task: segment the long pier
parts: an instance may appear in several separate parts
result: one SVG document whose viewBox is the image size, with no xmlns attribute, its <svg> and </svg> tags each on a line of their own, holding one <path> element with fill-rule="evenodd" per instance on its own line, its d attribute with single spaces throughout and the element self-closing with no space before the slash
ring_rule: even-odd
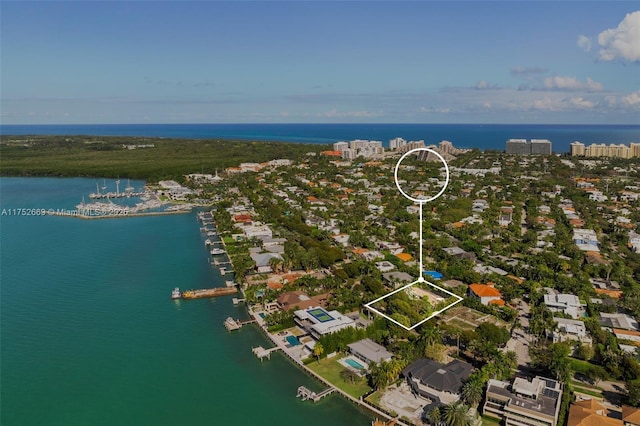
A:
<svg viewBox="0 0 640 426">
<path fill-rule="evenodd" d="M 298 386 L 296 397 L 302 398 L 302 401 L 311 400 L 314 402 L 316 402 L 320 400 L 324 397 L 334 392 L 336 389 L 332 387 L 327 388 L 319 393 L 314 392 L 310 390 L 304 386 Z"/>
</svg>

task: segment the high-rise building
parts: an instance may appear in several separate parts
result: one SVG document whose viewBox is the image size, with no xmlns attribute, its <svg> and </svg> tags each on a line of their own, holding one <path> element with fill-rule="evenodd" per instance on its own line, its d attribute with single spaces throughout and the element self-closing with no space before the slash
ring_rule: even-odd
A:
<svg viewBox="0 0 640 426">
<path fill-rule="evenodd" d="M 398 138 L 400 137 L 392 139 L 389 142 L 389 148 L 392 150 L 396 150 L 401 147 L 405 145 L 406 145 L 407 141 L 402 138 Z"/>
<path fill-rule="evenodd" d="M 342 141 L 333 144 L 333 150 L 336 151 L 344 151 L 344 150 L 349 148 L 349 144 L 346 142 Z"/>
<path fill-rule="evenodd" d="M 421 148 L 425 148 L 425 144 L 423 139 L 418 141 L 411 141 L 400 147 L 396 150 L 400 153 L 405 153 L 411 150 Z"/>
<path fill-rule="evenodd" d="M 571 152 L 571 156 L 584 156 L 585 154 L 585 145 L 579 141 L 575 141 L 570 144 L 571 149 L 570 154 Z"/>
<path fill-rule="evenodd" d="M 530 145 L 526 139 L 509 139 L 506 143 L 506 153 L 516 155 L 527 155 L 531 153 L 531 149 Z"/>
<path fill-rule="evenodd" d="M 546 139 L 532 139 L 530 142 L 530 153 L 533 155 L 551 155 L 552 151 L 552 146 L 550 141 Z"/>
<path fill-rule="evenodd" d="M 640 143 L 631 143 L 630 146 L 631 153 L 631 157 L 640 157 Z"/>
</svg>

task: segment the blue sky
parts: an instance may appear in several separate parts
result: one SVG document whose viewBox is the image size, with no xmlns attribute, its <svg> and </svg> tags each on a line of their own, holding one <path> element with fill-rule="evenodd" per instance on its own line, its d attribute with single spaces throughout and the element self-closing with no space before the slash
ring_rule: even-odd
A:
<svg viewBox="0 0 640 426">
<path fill-rule="evenodd" d="M 636 1 L 493 1 L 407 2 L 231 1 L 135 1 L 1 1 L 0 6 L 0 100 L 2 124 L 154 123 L 334 122 L 481 123 L 640 123 L 640 4 Z"/>
</svg>

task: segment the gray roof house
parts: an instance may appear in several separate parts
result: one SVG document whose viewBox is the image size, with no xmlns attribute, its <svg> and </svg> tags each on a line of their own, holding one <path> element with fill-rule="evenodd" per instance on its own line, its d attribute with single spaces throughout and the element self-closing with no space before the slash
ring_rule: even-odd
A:
<svg viewBox="0 0 640 426">
<path fill-rule="evenodd" d="M 390 361 L 393 355 L 391 352 L 387 351 L 385 347 L 378 344 L 368 338 L 361 340 L 347 345 L 351 353 L 355 356 L 368 363 L 377 363 L 381 361 Z"/>
<path fill-rule="evenodd" d="M 281 255 L 276 253 L 261 253 L 259 254 L 251 254 L 250 256 L 256 264 L 256 268 L 259 273 L 272 272 L 271 266 L 269 263 L 272 258 L 275 258 L 281 260 L 283 259 Z"/>
<path fill-rule="evenodd" d="M 421 396 L 446 404 L 459 400 L 461 390 L 463 383 L 469 376 L 473 369 L 472 365 L 456 359 L 445 365 L 436 361 L 425 359 L 419 359 L 405 368 L 401 373 L 407 380 L 413 391 Z"/>
</svg>

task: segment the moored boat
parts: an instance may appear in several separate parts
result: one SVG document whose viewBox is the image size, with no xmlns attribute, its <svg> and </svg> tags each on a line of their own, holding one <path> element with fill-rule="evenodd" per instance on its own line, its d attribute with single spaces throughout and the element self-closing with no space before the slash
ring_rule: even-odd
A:
<svg viewBox="0 0 640 426">
<path fill-rule="evenodd" d="M 177 299 L 181 298 L 182 295 L 178 287 L 177 287 L 172 291 L 171 298 L 173 299 Z"/>
</svg>

